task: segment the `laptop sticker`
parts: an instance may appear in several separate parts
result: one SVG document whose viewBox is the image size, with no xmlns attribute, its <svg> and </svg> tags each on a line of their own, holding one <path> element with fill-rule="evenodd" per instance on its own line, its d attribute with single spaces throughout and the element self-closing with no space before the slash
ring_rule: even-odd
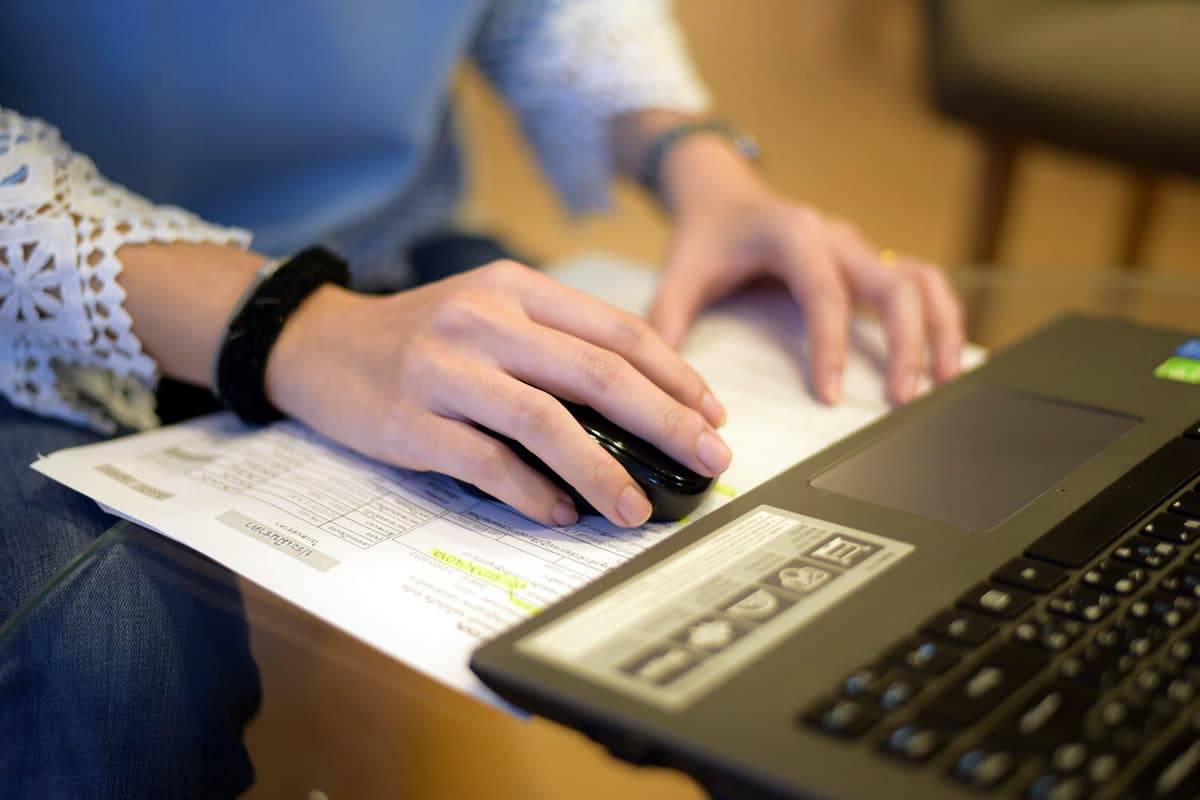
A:
<svg viewBox="0 0 1200 800">
<path fill-rule="evenodd" d="M 681 710 L 889 568 L 914 549 L 911 545 L 769 506 L 760 506 L 517 642 L 518 650 L 668 710 Z"/>
<path fill-rule="evenodd" d="M 1185 342 L 1178 347 L 1175 354 L 1180 357 L 1188 359 L 1200 360 L 1200 339 L 1192 339 Z"/>
<path fill-rule="evenodd" d="M 1200 384 L 1200 359 L 1187 358 L 1176 355 L 1168 359 L 1155 369 L 1154 374 L 1157 378 L 1192 384 Z"/>
</svg>

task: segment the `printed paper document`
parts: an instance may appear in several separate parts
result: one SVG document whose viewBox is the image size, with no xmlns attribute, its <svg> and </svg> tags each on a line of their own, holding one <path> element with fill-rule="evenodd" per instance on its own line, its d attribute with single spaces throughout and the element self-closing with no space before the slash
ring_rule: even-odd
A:
<svg viewBox="0 0 1200 800">
<path fill-rule="evenodd" d="M 394 657 L 454 687 L 492 699 L 466 667 L 472 648 L 679 529 L 680 524 L 650 524 L 638 530 L 620 530 L 593 516 L 565 528 L 542 527 L 494 502 L 480 500 L 445 477 L 396 469 L 362 458 L 289 420 L 254 430 L 223 413 L 113 441 L 61 451 L 38 461 L 33 468 L 89 496 L 115 513 L 175 539 Z M 722 432 L 734 451 L 734 463 L 694 519 L 886 412 L 879 367 L 883 348 L 876 324 L 856 322 L 855 349 L 846 371 L 843 404 L 831 409 L 814 402 L 804 380 L 800 312 L 782 295 L 765 292 L 740 298 L 702 317 L 683 350 L 728 408 L 729 420 Z M 555 272 L 561 280 L 635 312 L 644 309 L 652 293 L 653 273 L 598 256 L 579 260 Z"/>
</svg>

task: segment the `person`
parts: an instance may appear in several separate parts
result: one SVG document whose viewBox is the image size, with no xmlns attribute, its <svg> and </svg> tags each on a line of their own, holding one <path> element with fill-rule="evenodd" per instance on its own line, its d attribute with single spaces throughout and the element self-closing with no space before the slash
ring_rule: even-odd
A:
<svg viewBox="0 0 1200 800">
<path fill-rule="evenodd" d="M 396 0 L 352 6 L 324 0 L 282 6 L 221 1 L 155 7 L 119 0 L 102 8 L 30 4 L 7 10 L 0 40 L 0 338 L 8 501 L 25 509 L 2 523 L 7 557 L 0 565 L 0 614 L 7 614 L 62 562 L 107 526 L 102 514 L 24 469 L 39 451 L 160 423 L 154 388 L 165 377 L 285 414 L 366 455 L 404 468 L 439 471 L 466 480 L 544 524 L 570 524 L 578 514 L 567 495 L 477 428 L 483 426 L 523 443 L 617 526 L 641 525 L 651 510 L 638 485 L 578 428 L 556 397 L 587 404 L 701 474 L 718 475 L 733 457 L 718 431 L 726 413 L 703 380 L 675 351 L 701 308 L 759 276 L 781 280 L 805 312 L 812 386 L 824 401 L 839 401 L 850 312 L 861 303 L 878 311 L 888 337 L 887 389 L 895 403 L 912 399 L 925 366 L 940 381 L 958 372 L 962 311 L 940 270 L 916 258 L 883 256 L 847 222 L 776 194 L 753 169 L 743 137 L 715 123 L 666 0 Z M 257 681 L 243 631 L 173 598 L 170 580 L 151 579 L 130 547 L 110 555 L 105 580 L 86 582 L 56 613 L 95 620 L 151 610 L 140 629 L 69 644 L 71 659 L 50 658 L 38 637 L 57 636 L 53 615 L 23 629 L 20 668 L 0 673 L 0 739 L 0 784 L 6 797 L 72 788 L 71 796 L 224 796 L 253 780 L 239 737 L 257 702 Z M 672 221 L 673 236 L 648 322 L 611 307 L 512 260 L 498 260 L 425 285 L 415 285 L 412 248 L 453 226 L 464 178 L 450 88 L 454 69 L 466 57 L 474 62 L 515 112 L 549 179 L 574 214 L 604 209 L 613 177 L 637 178 L 653 190 Z M 307 287 L 255 363 L 231 363 L 229 326 L 272 278 L 293 269 L 317 242 L 349 263 L 349 287 L 330 281 Z M 114 653 L 135 650 L 160 661 L 167 677 L 196 675 L 186 662 L 201 637 L 224 635 L 225 674 L 191 684 L 188 707 L 163 702 L 163 681 L 121 681 Z M 87 707 L 141 714 L 139 726 L 112 728 L 99 718 L 63 719 L 63 697 L 90 693 Z M 154 767 L 133 763 L 131 739 L 167 725 Z M 84 776 L 111 777 L 82 793 Z"/>
</svg>

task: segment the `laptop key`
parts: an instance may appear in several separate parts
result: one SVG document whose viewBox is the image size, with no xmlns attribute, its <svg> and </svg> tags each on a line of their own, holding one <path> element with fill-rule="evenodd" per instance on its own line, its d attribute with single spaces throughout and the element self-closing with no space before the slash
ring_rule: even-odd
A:
<svg viewBox="0 0 1200 800">
<path fill-rule="evenodd" d="M 1168 702 L 1177 706 L 1183 706 L 1189 704 L 1197 695 L 1199 688 L 1192 678 L 1184 676 L 1172 677 L 1168 675 L 1159 694 Z"/>
<path fill-rule="evenodd" d="M 996 624 L 983 617 L 969 612 L 953 610 L 945 610 L 937 614 L 922 625 L 921 632 L 940 637 L 969 648 L 978 646 L 994 635 L 998 628 Z"/>
<path fill-rule="evenodd" d="M 953 724 L 968 724 L 980 718 L 1040 670 L 1049 657 L 1038 650 L 1013 643 L 1006 643 L 997 646 L 960 678 L 942 689 L 925 709 L 928 713 Z"/>
<path fill-rule="evenodd" d="M 1195 663 L 1197 659 L 1200 659 L 1200 650 L 1197 649 L 1196 644 L 1192 639 L 1185 638 L 1174 641 L 1166 651 L 1166 657 L 1177 667 Z"/>
<path fill-rule="evenodd" d="M 1149 702 L 1144 698 L 1127 696 L 1113 698 L 1098 705 L 1089 714 L 1085 724 L 1085 736 L 1097 747 L 1123 754 L 1133 754 L 1143 749 L 1151 737 L 1171 721 L 1173 712 L 1155 703 Z"/>
<path fill-rule="evenodd" d="M 1133 564 L 1151 569 L 1158 569 L 1165 565 L 1177 555 L 1177 548 L 1172 544 L 1136 534 L 1122 542 L 1113 552 L 1114 558 Z"/>
<path fill-rule="evenodd" d="M 1098 630 L 1093 642 L 1093 646 L 1106 649 L 1117 655 L 1127 654 L 1139 660 L 1151 654 L 1167 636 L 1168 632 L 1165 628 L 1124 614 L 1121 619 L 1107 624 Z"/>
<path fill-rule="evenodd" d="M 1081 650 L 1067 657 L 1059 666 L 1059 674 L 1064 678 L 1091 689 L 1104 689 L 1112 686 L 1121 680 L 1137 663 L 1140 659 L 1128 654 L 1124 654 L 1089 644 Z"/>
<path fill-rule="evenodd" d="M 890 661 L 924 673 L 939 675 L 944 673 L 959 662 L 961 653 L 934 639 L 927 637 L 909 637 L 887 652 L 884 657 Z"/>
<path fill-rule="evenodd" d="M 964 594 L 957 601 L 957 606 L 1003 619 L 1014 619 L 1026 611 L 1033 603 L 1033 597 L 1029 594 L 1021 591 L 987 583 L 980 583 Z"/>
<path fill-rule="evenodd" d="M 889 713 L 904 707 L 919 693 L 926 683 L 925 677 L 917 673 L 905 670 L 899 670 L 892 673 L 883 681 L 875 695 L 877 703 L 884 712 Z"/>
<path fill-rule="evenodd" d="M 1145 583 L 1147 573 L 1145 569 L 1112 561 L 1105 561 L 1085 571 L 1081 582 L 1092 588 L 1122 596 L 1132 594 Z"/>
<path fill-rule="evenodd" d="M 1019 622 L 1014 629 L 1012 635 L 1013 640 L 1052 652 L 1061 652 L 1077 640 L 1088 629 L 1085 625 L 1077 621 L 1054 616 L 1041 611 L 1037 611 Z"/>
<path fill-rule="evenodd" d="M 1200 491 L 1193 490 L 1186 492 L 1175 501 L 1168 508 L 1169 511 L 1176 514 L 1195 519 L 1200 519 Z"/>
<path fill-rule="evenodd" d="M 1151 760 L 1136 778 L 1127 797 L 1132 800 L 1195 797 L 1200 791 L 1200 735 L 1193 731 L 1189 731 L 1175 737 L 1155 758 Z"/>
<path fill-rule="evenodd" d="M 1039 776 L 1030 785 L 1025 795 L 1030 800 L 1082 800 L 1089 796 L 1090 787 L 1086 778 L 1079 775 L 1062 774 L 1051 772 Z"/>
<path fill-rule="evenodd" d="M 1158 584 L 1160 589 L 1186 597 L 1200 598 L 1200 570 L 1187 567 L 1178 567 L 1164 577 Z"/>
<path fill-rule="evenodd" d="M 1090 752 L 1086 743 L 1078 740 L 1067 740 L 1055 747 L 1051 756 L 1051 765 L 1060 772 L 1073 772 L 1079 770 L 1085 766 Z"/>
<path fill-rule="evenodd" d="M 1196 613 L 1197 601 L 1192 598 L 1174 595 L 1165 592 L 1157 591 L 1135 600 L 1130 606 L 1127 613 L 1134 619 L 1141 620 L 1173 630 L 1184 624 Z"/>
<path fill-rule="evenodd" d="M 925 715 L 918 715 L 915 719 L 897 726 L 889 731 L 881 744 L 881 750 L 889 755 L 911 763 L 923 763 L 940 751 L 952 738 L 958 730 Z"/>
<path fill-rule="evenodd" d="M 991 576 L 994 581 L 1006 584 L 1036 594 L 1046 593 L 1063 581 L 1068 573 L 1065 569 L 1019 556 L 1009 561 Z"/>
<path fill-rule="evenodd" d="M 957 759 L 951 769 L 951 774 L 958 779 L 976 789 L 994 789 L 1011 775 L 1018 763 L 1016 756 L 1006 748 L 987 742 L 967 751 Z"/>
<path fill-rule="evenodd" d="M 1108 614 L 1116 606 L 1116 599 L 1114 595 L 1099 591 L 1080 584 L 1076 584 L 1050 598 L 1046 605 L 1046 609 L 1053 614 L 1090 623 L 1098 621 Z"/>
<path fill-rule="evenodd" d="M 1049 754 L 1062 744 L 1072 741 L 1081 734 L 1085 715 L 1094 700 L 1094 695 L 1069 682 L 1058 680 L 1042 688 L 999 724 L 993 737 L 1015 751 L 1033 754 Z"/>
<path fill-rule="evenodd" d="M 885 675 L 892 667 L 887 664 L 873 664 L 856 670 L 844 679 L 841 684 L 841 691 L 847 697 L 854 698 L 866 696 L 877 689 L 881 683 Z"/>
<path fill-rule="evenodd" d="M 1151 666 L 1142 669 L 1134 674 L 1131 687 L 1145 697 L 1154 696 L 1164 685 L 1166 680 L 1162 670 Z"/>
<path fill-rule="evenodd" d="M 1200 538 L 1200 519 L 1187 518 L 1180 515 L 1164 512 L 1157 515 L 1143 527 L 1141 532 L 1145 535 L 1182 545 L 1190 543 Z"/>
<path fill-rule="evenodd" d="M 1089 763 L 1085 766 L 1084 771 L 1090 781 L 1097 786 L 1102 786 L 1115 777 L 1123 766 L 1123 759 L 1120 754 L 1112 751 L 1102 751 L 1092 755 Z"/>
<path fill-rule="evenodd" d="M 824 732 L 843 738 L 857 738 L 871 728 L 881 717 L 865 703 L 851 699 L 834 699 L 822 701 L 802 714 L 802 721 Z"/>
</svg>

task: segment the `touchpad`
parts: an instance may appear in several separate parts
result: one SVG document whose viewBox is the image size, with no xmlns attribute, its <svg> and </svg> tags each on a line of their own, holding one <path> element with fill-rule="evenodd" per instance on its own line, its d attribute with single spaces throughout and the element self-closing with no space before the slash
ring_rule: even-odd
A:
<svg viewBox="0 0 1200 800">
<path fill-rule="evenodd" d="M 1137 425 L 1137 417 L 997 387 L 977 387 L 920 415 L 811 480 L 811 486 L 975 531 L 992 529 L 1043 494 Z"/>
</svg>

